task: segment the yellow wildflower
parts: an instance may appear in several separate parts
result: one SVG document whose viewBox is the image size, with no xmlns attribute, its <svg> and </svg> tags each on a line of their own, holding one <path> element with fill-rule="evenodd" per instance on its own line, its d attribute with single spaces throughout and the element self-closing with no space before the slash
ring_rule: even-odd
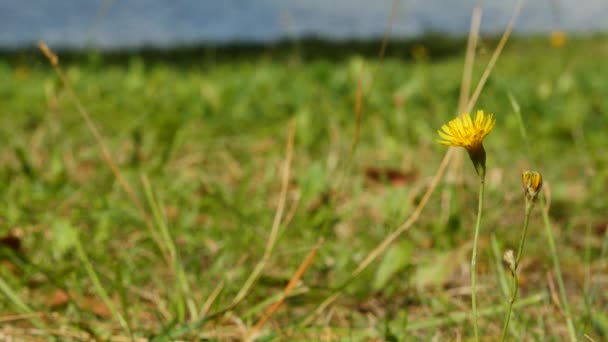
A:
<svg viewBox="0 0 608 342">
<path fill-rule="evenodd" d="M 536 198 L 542 187 L 542 177 L 540 173 L 535 171 L 526 171 L 522 173 L 522 184 L 525 196 L 527 200 L 534 201 Z"/>
<path fill-rule="evenodd" d="M 552 31 L 550 35 L 550 45 L 555 48 L 559 48 L 563 47 L 566 43 L 567 39 L 567 37 L 565 33 L 561 31 Z"/>
<path fill-rule="evenodd" d="M 441 139 L 437 141 L 442 145 L 451 146 L 457 146 L 464 147 L 467 151 L 478 173 L 481 176 L 485 175 L 485 151 L 483 147 L 483 140 L 492 130 L 496 122 L 492 114 L 485 115 L 482 110 L 478 110 L 473 121 L 469 113 L 465 113 L 442 126 L 438 133 Z"/>
</svg>

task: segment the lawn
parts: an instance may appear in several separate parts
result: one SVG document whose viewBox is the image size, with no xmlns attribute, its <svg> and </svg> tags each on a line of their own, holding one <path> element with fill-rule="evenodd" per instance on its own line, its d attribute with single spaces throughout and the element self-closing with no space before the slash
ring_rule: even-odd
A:
<svg viewBox="0 0 608 342">
<path fill-rule="evenodd" d="M 59 53 L 61 66 L 72 88 L 67 89 L 41 54 L 33 50 L 0 56 L 0 250 L 0 339 L 121 340 L 239 340 L 255 329 L 258 340 L 472 340 L 470 258 L 477 207 L 477 175 L 466 154 L 458 149 L 427 202 L 423 198 L 448 149 L 437 143 L 437 129 L 457 115 L 466 41 L 442 41 L 431 44 L 393 43 L 383 61 L 376 56 L 380 44 L 309 47 L 306 43 L 255 49 L 196 49 L 183 52 L 135 52 L 127 54 Z M 608 339 L 608 202 L 605 197 L 608 186 L 608 39 L 599 37 L 570 38 L 563 47 L 552 47 L 546 37 L 516 38 L 508 43 L 474 107 L 495 115 L 497 124 L 484 142 L 487 155 L 485 206 L 481 227 L 477 272 L 477 295 L 481 340 L 497 340 L 501 334 L 511 278 L 503 253 L 518 246 L 524 214 L 521 173 L 529 168 L 543 173 L 543 199 L 533 209 L 519 273 L 519 293 L 509 331 L 511 340 L 563 341 L 569 338 L 566 317 L 542 215 L 543 203 L 550 205 L 548 222 L 556 243 L 565 290 L 578 340 L 602 341 Z M 497 42 L 488 38 L 479 40 L 471 88 L 477 84 Z M 420 206 L 418 219 L 368 263 L 364 260 Z M 75 100 L 87 111 L 108 152 L 105 156 Z M 269 311 L 288 285 L 291 291 L 277 311 Z"/>
</svg>

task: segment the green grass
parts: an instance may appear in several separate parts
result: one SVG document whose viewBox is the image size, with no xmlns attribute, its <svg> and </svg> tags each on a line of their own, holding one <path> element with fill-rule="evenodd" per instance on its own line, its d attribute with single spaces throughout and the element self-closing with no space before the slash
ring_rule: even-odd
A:
<svg viewBox="0 0 608 342">
<path fill-rule="evenodd" d="M 261 340 L 314 340 L 327 337 L 358 341 L 376 338 L 416 340 L 471 338 L 468 262 L 476 207 L 476 174 L 466 158 L 436 190 L 418 222 L 364 272 L 351 280 L 350 275 L 367 254 L 408 217 L 447 150 L 436 142 L 436 130 L 456 113 L 464 50 L 430 50 L 430 60 L 412 60 L 404 48 L 396 48 L 381 65 L 371 55 L 307 53 L 306 44 L 245 54 L 191 52 L 188 58 L 137 54 L 113 58 L 96 54 L 72 57 L 61 63 L 76 93 L 101 130 L 116 162 L 152 218 L 152 231 L 104 163 L 96 143 L 52 69 L 34 51 L 0 58 L 0 204 L 0 333 L 19 338 L 55 334 L 60 338 L 149 338 L 156 337 L 229 339 L 252 327 L 279 294 L 319 238 L 324 242 L 299 286 L 262 330 Z M 551 220 L 571 309 L 580 341 L 585 333 L 597 342 L 608 338 L 608 296 L 606 292 L 606 246 L 608 170 L 608 67 L 608 41 L 603 36 L 571 40 L 563 49 L 552 49 L 545 38 L 518 38 L 508 44 L 475 108 L 495 113 L 498 124 L 486 140 L 487 160 L 486 200 L 478 260 L 478 301 L 481 336 L 499 337 L 506 301 L 504 270 L 499 260 L 506 249 L 516 249 L 525 206 L 519 176 L 527 168 L 540 171 L 551 194 Z M 511 323 L 511 339 L 562 341 L 568 336 L 564 316 L 554 302 L 548 275 L 553 269 L 538 207 L 532 214 L 520 276 L 521 288 Z M 279 199 L 288 125 L 295 120 L 295 140 L 285 212 L 274 251 L 250 293 L 234 307 L 231 303 L 263 255 Z M 355 125 L 355 101 L 358 78 L 362 77 L 365 97 L 360 139 L 352 159 L 348 158 Z M 489 59 L 495 41 L 482 40 L 473 78 L 475 83 Z M 311 316 L 320 303 L 346 282 L 339 298 L 317 316 Z M 522 138 L 520 120 L 508 95 L 518 103 L 530 148 Z M 214 289 L 221 289 L 204 317 L 199 313 Z M 392 169 L 399 170 L 401 179 L 381 176 Z M 13 249 L 8 237 L 22 245 Z"/>
</svg>

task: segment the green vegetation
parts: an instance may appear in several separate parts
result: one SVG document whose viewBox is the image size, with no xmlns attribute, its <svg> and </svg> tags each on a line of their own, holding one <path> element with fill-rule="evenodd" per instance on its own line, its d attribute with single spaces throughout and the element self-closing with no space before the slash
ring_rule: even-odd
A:
<svg viewBox="0 0 608 342">
<path fill-rule="evenodd" d="M 437 170 L 447 149 L 437 143 L 437 128 L 456 115 L 464 48 L 416 50 L 416 60 L 399 44 L 382 63 L 372 54 L 308 53 L 304 44 L 253 52 L 193 51 L 172 61 L 171 54 L 109 56 L 96 54 L 59 58 L 75 93 L 99 128 L 116 164 L 142 205 L 145 216 L 115 178 L 68 92 L 43 57 L 34 51 L 0 58 L 0 250 L 0 336 L 116 339 L 227 339 L 243 337 L 279 295 L 320 238 L 320 248 L 295 289 L 259 332 L 259 340 L 417 340 L 471 338 L 469 264 L 477 203 L 477 175 L 461 150 L 415 224 L 361 273 L 350 277 L 362 260 L 410 215 Z M 504 251 L 518 248 L 525 204 L 519 175 L 526 169 L 541 171 L 568 299 L 580 341 L 585 333 L 596 342 L 608 339 L 608 233 L 608 152 L 608 42 L 605 37 L 569 40 L 564 48 L 551 48 L 546 38 L 518 38 L 508 43 L 475 107 L 495 114 L 498 124 L 484 142 L 487 158 L 484 218 L 480 233 L 477 272 L 477 300 L 481 341 L 499 338 L 512 276 L 502 260 Z M 524 255 L 519 266 L 519 291 L 508 331 L 512 340 L 565 340 L 568 335 L 541 212 L 542 204 L 531 214 Z M 295 136 L 287 190 L 275 247 L 243 300 L 232 303 L 264 255 L 280 198 L 290 122 Z M 482 39 L 475 63 L 473 88 L 489 59 L 496 42 Z M 358 144 L 350 153 L 356 126 L 356 93 L 360 82 L 364 98 Z M 337 292 L 340 296 L 319 309 L 322 302 Z"/>
</svg>

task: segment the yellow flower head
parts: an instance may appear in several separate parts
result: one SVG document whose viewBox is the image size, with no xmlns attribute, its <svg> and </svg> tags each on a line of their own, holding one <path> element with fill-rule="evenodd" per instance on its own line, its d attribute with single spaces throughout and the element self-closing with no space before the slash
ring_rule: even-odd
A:
<svg viewBox="0 0 608 342">
<path fill-rule="evenodd" d="M 492 130 L 496 122 L 492 114 L 485 115 L 482 110 L 478 110 L 473 121 L 469 113 L 465 113 L 442 126 L 438 133 L 441 139 L 437 141 L 442 145 L 451 146 L 460 146 L 465 148 L 474 164 L 477 172 L 482 176 L 485 172 L 485 151 L 483 147 L 483 140 Z"/>
<path fill-rule="evenodd" d="M 526 199 L 534 201 L 539 193 L 542 186 L 542 177 L 540 173 L 535 171 L 526 171 L 522 173 L 522 184 L 524 192 Z"/>
<path fill-rule="evenodd" d="M 561 31 L 552 31 L 550 35 L 550 45 L 555 48 L 559 48 L 563 47 L 566 43 L 567 39 L 567 37 L 565 33 Z"/>
<path fill-rule="evenodd" d="M 480 109 L 476 114 L 475 120 L 472 119 L 469 113 L 465 113 L 442 126 L 438 133 L 442 140 L 437 141 L 441 144 L 448 146 L 461 146 L 469 150 L 475 150 L 481 146 L 484 138 L 491 132 L 495 124 L 495 120 L 492 114 L 486 115 Z"/>
</svg>

